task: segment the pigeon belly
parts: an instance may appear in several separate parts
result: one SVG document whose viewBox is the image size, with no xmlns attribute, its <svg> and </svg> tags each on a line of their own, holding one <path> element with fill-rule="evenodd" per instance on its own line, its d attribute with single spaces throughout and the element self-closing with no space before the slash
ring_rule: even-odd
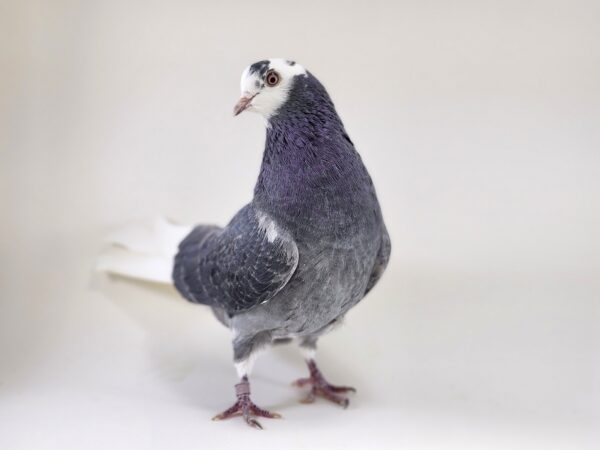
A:
<svg viewBox="0 0 600 450">
<path fill-rule="evenodd" d="M 368 280 L 380 245 L 381 232 L 378 226 L 371 230 L 362 232 L 352 238 L 346 236 L 343 240 L 312 242 L 299 245 L 300 261 L 295 273 L 286 286 L 271 300 L 247 312 L 234 316 L 230 324 L 238 334 L 254 333 L 258 330 L 269 330 L 275 338 L 290 337 L 298 337 L 321 333 L 334 321 L 342 317 L 346 312 L 363 298 Z"/>
</svg>

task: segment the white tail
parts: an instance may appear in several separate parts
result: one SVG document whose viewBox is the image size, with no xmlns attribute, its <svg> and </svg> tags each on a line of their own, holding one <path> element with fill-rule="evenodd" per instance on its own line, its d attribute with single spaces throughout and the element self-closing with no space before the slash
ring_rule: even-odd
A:
<svg viewBox="0 0 600 450">
<path fill-rule="evenodd" d="M 133 224 L 109 236 L 106 241 L 111 244 L 97 259 L 96 270 L 133 278 L 161 283 L 172 284 L 172 274 L 174 259 L 179 244 L 191 230 L 192 227 L 173 224 L 161 217 L 152 221 Z"/>
</svg>

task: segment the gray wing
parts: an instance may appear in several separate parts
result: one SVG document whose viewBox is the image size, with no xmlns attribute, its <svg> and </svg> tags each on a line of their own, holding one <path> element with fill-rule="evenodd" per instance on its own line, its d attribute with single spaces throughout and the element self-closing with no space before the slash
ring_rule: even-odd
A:
<svg viewBox="0 0 600 450">
<path fill-rule="evenodd" d="M 372 271 L 365 291 L 365 295 L 374 287 L 379 280 L 383 274 L 388 264 L 391 252 L 391 241 L 387 230 L 384 224 L 383 231 L 380 246 L 375 262 L 374 266 Z"/>
<path fill-rule="evenodd" d="M 258 211 L 250 204 L 241 209 L 225 228 L 199 225 L 181 242 L 175 261 L 173 276 L 176 287 L 182 295 L 190 301 L 224 309 L 231 314 L 244 311 L 269 300 L 284 287 L 295 271 L 298 261 L 298 249 L 292 238 L 264 213 Z"/>
</svg>

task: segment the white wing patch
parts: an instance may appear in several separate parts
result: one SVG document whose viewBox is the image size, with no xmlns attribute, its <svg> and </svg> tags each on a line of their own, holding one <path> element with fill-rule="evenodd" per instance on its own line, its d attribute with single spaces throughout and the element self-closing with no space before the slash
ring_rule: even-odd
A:
<svg viewBox="0 0 600 450">
<path fill-rule="evenodd" d="M 265 214 L 261 212 L 257 212 L 257 217 L 261 230 L 264 231 L 269 242 L 272 243 L 277 239 L 281 232 L 278 231 L 276 223 Z"/>
</svg>

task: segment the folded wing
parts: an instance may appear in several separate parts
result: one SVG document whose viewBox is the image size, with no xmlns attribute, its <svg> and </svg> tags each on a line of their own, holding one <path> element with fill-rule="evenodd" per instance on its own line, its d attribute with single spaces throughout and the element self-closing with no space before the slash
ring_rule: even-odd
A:
<svg viewBox="0 0 600 450">
<path fill-rule="evenodd" d="M 243 207 L 225 228 L 201 225 L 195 228 L 181 243 L 175 261 L 173 276 L 176 288 L 190 301 L 222 308 L 229 313 L 236 313 L 248 310 L 259 304 L 270 300 L 283 288 L 292 276 L 298 263 L 298 249 L 290 235 L 279 227 L 268 215 L 256 210 L 252 204 Z"/>
</svg>

